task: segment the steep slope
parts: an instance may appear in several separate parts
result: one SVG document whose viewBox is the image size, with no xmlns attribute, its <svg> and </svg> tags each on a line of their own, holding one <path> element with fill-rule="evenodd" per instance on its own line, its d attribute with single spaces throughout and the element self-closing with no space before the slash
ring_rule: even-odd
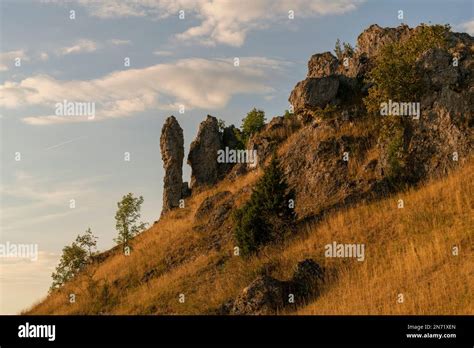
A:
<svg viewBox="0 0 474 348">
<path fill-rule="evenodd" d="M 202 231 L 193 229 L 196 225 L 193 215 L 200 203 L 214 193 L 226 190 L 236 193 L 240 191 L 238 200 L 243 200 L 246 194 L 242 189 L 253 183 L 258 175 L 250 174 L 235 183 L 223 182 L 214 189 L 192 198 L 188 207 L 168 215 L 136 239 L 130 257 L 113 250 L 105 259 L 89 267 L 83 275 L 26 312 L 32 314 L 187 314 L 214 313 L 228 300 L 235 297 L 259 274 L 266 273 L 278 279 L 288 279 L 298 261 L 311 257 L 324 267 L 329 275 L 320 297 L 296 310 L 290 308 L 288 313 L 307 314 L 467 314 L 474 313 L 474 298 L 471 290 L 474 286 L 474 162 L 470 162 L 446 178 L 431 183 L 417 190 L 411 190 L 371 204 L 364 204 L 328 215 L 319 224 L 302 226 L 297 236 L 283 245 L 267 247 L 260 255 L 246 260 L 233 255 L 233 242 L 227 228 L 215 232 L 210 230 Z M 334 242 L 364 243 L 366 250 L 365 260 L 328 258 L 324 257 L 324 245 Z M 69 293 L 76 293 L 77 303 L 68 303 Z M 398 199 L 404 199 L 404 209 L 397 209 Z M 397 295 L 404 294 L 404 304 L 397 303 Z M 459 247 L 459 256 L 452 255 L 453 246 Z M 185 295 L 184 304 L 179 301 L 180 293 Z"/>
<path fill-rule="evenodd" d="M 262 311 L 251 308 L 247 313 L 300 313 L 351 314 L 374 313 L 444 314 L 473 312 L 473 273 L 473 133 L 473 37 L 462 33 L 435 34 L 445 27 L 385 28 L 373 25 L 359 36 L 356 50 L 337 57 L 328 52 L 314 55 L 309 60 L 307 78 L 296 85 L 289 98 L 296 113 L 273 119 L 249 139 L 246 149 L 258 152 L 258 165 L 220 163 L 216 161 L 218 150 L 236 143 L 239 133 L 232 125 L 221 132 L 216 117 L 209 116 L 202 122 L 188 157 L 193 177 L 190 190 L 182 181 L 180 167 L 183 156 L 182 134 L 176 120 L 170 116 L 167 122 L 174 124 L 177 132 L 163 132 L 162 141 L 167 154 L 165 197 L 173 197 L 159 221 L 131 242 L 132 252 L 128 257 L 118 247 L 101 254 L 75 279 L 31 309 L 27 313 L 144 314 L 230 314 L 241 295 L 266 297 L 291 295 L 293 280 L 302 264 L 324 269 L 324 283 L 310 285 L 319 291 L 309 296 L 300 296 L 291 304 L 279 302 Z M 266 246 L 256 255 L 246 259 L 236 254 L 232 213 L 250 197 L 254 185 L 274 152 L 278 155 L 286 179 L 295 192 L 296 234 L 282 243 Z M 417 99 L 401 99 L 395 102 L 418 104 L 418 114 L 383 116 L 379 108 L 385 97 L 376 100 L 374 111 L 364 105 L 375 84 L 369 73 L 384 64 L 378 57 L 390 58 L 392 53 L 402 54 L 407 47 L 416 51 L 416 57 L 399 66 L 400 82 L 394 86 L 403 92 L 409 87 L 404 72 L 410 70 L 423 88 Z M 325 246 L 333 243 L 361 244 L 366 248 L 364 260 L 325 257 Z M 432 37 L 443 38 L 444 45 L 423 47 L 426 31 Z M 69 294 L 76 294 L 76 302 L 69 303 Z M 185 203 L 184 209 L 177 202 L 181 197 Z M 395 70 L 390 63 L 385 73 Z"/>
</svg>

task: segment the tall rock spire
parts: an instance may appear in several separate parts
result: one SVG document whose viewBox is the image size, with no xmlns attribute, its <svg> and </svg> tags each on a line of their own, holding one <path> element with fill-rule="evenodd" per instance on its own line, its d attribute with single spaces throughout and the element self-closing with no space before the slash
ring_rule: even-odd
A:
<svg viewBox="0 0 474 348">
<path fill-rule="evenodd" d="M 183 131 L 178 122 L 174 116 L 171 116 L 166 119 L 162 129 L 160 141 L 160 147 L 165 171 L 163 193 L 163 202 L 162 215 L 168 211 L 179 206 L 179 202 L 183 197 L 184 186 L 182 176 L 182 170 L 184 154 L 184 144 Z"/>
</svg>

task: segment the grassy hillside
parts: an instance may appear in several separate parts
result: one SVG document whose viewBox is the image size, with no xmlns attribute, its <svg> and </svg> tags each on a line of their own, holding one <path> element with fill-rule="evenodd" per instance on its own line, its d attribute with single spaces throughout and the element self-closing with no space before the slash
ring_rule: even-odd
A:
<svg viewBox="0 0 474 348">
<path fill-rule="evenodd" d="M 304 314 L 474 314 L 474 181 L 474 161 L 470 162 L 445 178 L 377 202 L 363 204 L 333 213 L 318 223 L 310 223 L 300 226 L 298 234 L 283 245 L 266 247 L 259 255 L 246 260 L 233 255 L 234 244 L 230 222 L 218 231 L 193 228 L 200 223 L 194 220 L 194 213 L 205 198 L 216 192 L 227 190 L 237 195 L 238 206 L 250 196 L 250 187 L 261 173 L 251 173 L 233 182 L 223 181 L 214 188 L 191 197 L 186 203 L 186 208 L 173 211 L 135 239 L 132 244 L 133 251 L 130 256 L 123 255 L 118 248 L 106 252 L 80 276 L 27 311 L 27 314 L 198 314 L 213 313 L 224 302 L 235 297 L 259 274 L 265 272 L 279 279 L 289 279 L 298 260 L 311 257 L 327 269 L 328 278 L 320 297 L 287 313 Z M 365 256 L 363 263 L 353 259 L 324 258 L 324 246 L 334 241 L 341 243 L 365 243 Z M 404 209 L 397 209 L 398 199 L 404 199 Z M 452 255 L 453 246 L 459 246 L 459 256 Z M 76 303 L 69 303 L 70 293 L 76 294 Z M 404 303 L 397 303 L 398 293 L 404 294 Z M 185 294 L 184 304 L 179 302 L 179 294 Z"/>
</svg>

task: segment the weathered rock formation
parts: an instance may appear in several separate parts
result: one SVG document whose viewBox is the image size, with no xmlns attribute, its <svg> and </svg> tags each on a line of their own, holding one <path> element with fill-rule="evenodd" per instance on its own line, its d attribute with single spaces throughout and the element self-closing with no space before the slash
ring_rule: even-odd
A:
<svg viewBox="0 0 474 348">
<path fill-rule="evenodd" d="M 390 155 L 393 159 L 393 139 L 380 136 L 380 126 L 364 117 L 365 109 L 362 100 L 370 86 L 367 82 L 368 72 L 372 69 L 377 55 L 383 46 L 398 40 L 404 40 L 419 30 L 403 25 L 396 28 L 383 28 L 373 25 L 359 35 L 356 48 L 351 57 L 337 58 L 328 52 L 313 55 L 309 61 L 307 78 L 297 84 L 289 99 L 295 110 L 296 117 L 304 121 L 304 127 L 287 142 L 281 160 L 290 185 L 297 188 L 296 210 L 300 217 L 315 216 L 334 208 L 393 191 L 388 178 Z M 403 102 L 420 102 L 420 119 L 406 118 L 403 136 L 403 150 L 405 155 L 404 172 L 404 183 L 410 185 L 445 173 L 462 162 L 472 153 L 473 139 L 472 135 L 474 95 L 474 61 L 471 56 L 474 51 L 474 40 L 470 35 L 463 33 L 449 33 L 447 49 L 432 49 L 425 52 L 416 63 L 423 77 L 423 95 L 420 100 Z M 331 119 L 322 119 L 316 109 L 323 109 L 329 104 L 337 110 Z M 329 89 L 322 88 L 322 84 L 334 81 Z M 344 65 L 344 58 L 348 58 L 348 64 Z M 458 64 L 452 64 L 455 57 Z"/>
<path fill-rule="evenodd" d="M 334 100 L 337 94 L 339 86 L 339 79 L 334 76 L 327 76 L 329 77 L 313 78 L 308 78 L 298 83 L 291 93 L 289 100 L 295 110 L 300 110 L 306 108 L 318 107 L 322 108 Z"/>
<path fill-rule="evenodd" d="M 320 287 L 324 280 L 324 270 L 312 259 L 305 259 L 297 264 L 295 271 L 291 279 L 287 281 L 282 281 L 265 274 L 259 276 L 246 287 L 242 291 L 236 298 L 225 303 L 218 311 L 221 314 L 246 315 L 271 315 L 283 310 L 287 307 L 296 305 L 302 303 L 310 297 L 318 296 L 320 292 Z M 289 300 L 291 294 L 293 299 Z"/>
<path fill-rule="evenodd" d="M 197 136 L 191 144 L 188 159 L 188 164 L 192 167 L 191 180 L 191 188 L 195 188 L 196 186 L 211 185 L 215 184 L 219 178 L 218 161 L 217 163 L 218 152 L 222 147 L 222 143 L 217 120 L 215 117 L 208 115 L 205 121 L 200 124 Z"/>
<path fill-rule="evenodd" d="M 413 30 L 406 25 L 402 25 L 396 28 L 383 28 L 374 24 L 358 36 L 356 50 L 349 56 L 343 56 L 339 59 L 329 52 L 314 54 L 310 59 L 308 63 L 308 71 L 307 78 L 296 85 L 290 96 L 289 101 L 296 111 L 318 108 L 323 108 L 328 104 L 340 105 L 342 98 L 347 97 L 347 94 L 359 91 L 351 91 L 351 89 L 358 88 L 363 82 L 365 75 L 370 69 L 374 58 L 383 46 L 408 37 Z M 367 89 L 367 85 L 362 87 Z M 342 91 L 341 87 L 346 87 Z"/>
<path fill-rule="evenodd" d="M 163 197 L 163 203 L 162 214 L 163 214 L 170 210 L 179 206 L 180 199 L 186 195 L 187 187 L 187 183 L 183 183 L 182 176 L 182 169 L 184 154 L 184 144 L 183 131 L 178 122 L 174 116 L 170 116 L 166 120 L 163 126 L 160 139 L 160 146 L 165 174 L 164 178 Z"/>
<path fill-rule="evenodd" d="M 246 315 L 250 314 L 257 315 L 270 315 L 283 308 L 287 304 L 288 296 L 287 285 L 283 282 L 271 277 L 267 275 L 257 277 L 248 287 L 244 288 L 241 294 L 236 299 L 231 310 L 231 314 L 242 315 Z"/>
<path fill-rule="evenodd" d="M 240 145 L 236 133 L 241 132 L 232 125 L 227 127 L 220 131 L 216 117 L 208 115 L 206 119 L 200 124 L 197 136 L 191 144 L 188 159 L 188 164 L 192 167 L 191 182 L 191 188 L 200 188 L 215 184 L 219 180 L 223 178 L 233 167 L 236 163 L 220 163 L 217 161 L 218 157 L 218 151 L 226 148 L 235 149 Z"/>
</svg>

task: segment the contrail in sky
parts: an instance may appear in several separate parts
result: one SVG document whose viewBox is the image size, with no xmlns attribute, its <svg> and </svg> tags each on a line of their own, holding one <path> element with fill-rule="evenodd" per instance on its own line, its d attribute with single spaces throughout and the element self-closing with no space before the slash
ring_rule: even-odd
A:
<svg viewBox="0 0 474 348">
<path fill-rule="evenodd" d="M 86 136 L 83 136 L 73 139 L 57 144 L 51 146 L 45 149 L 46 150 L 48 150 L 59 147 L 66 144 L 76 141 L 83 138 L 86 138 Z"/>
</svg>

